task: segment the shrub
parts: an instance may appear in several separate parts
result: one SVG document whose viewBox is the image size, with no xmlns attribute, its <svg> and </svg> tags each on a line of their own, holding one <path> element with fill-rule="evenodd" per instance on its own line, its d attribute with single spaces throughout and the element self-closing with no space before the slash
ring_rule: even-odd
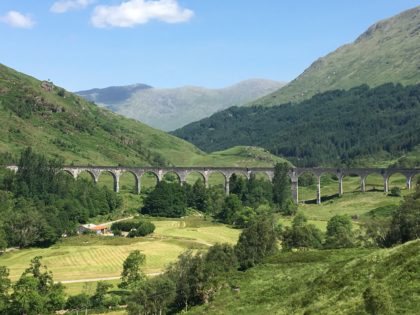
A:
<svg viewBox="0 0 420 315">
<path fill-rule="evenodd" d="M 401 196 L 401 189 L 398 187 L 392 187 L 390 191 L 390 194 L 388 195 L 392 196 L 399 197 Z"/>
<path fill-rule="evenodd" d="M 380 315 L 392 314 L 392 309 L 393 309 L 391 301 L 391 297 L 386 287 L 380 284 L 374 284 L 366 289 L 363 294 L 364 303 L 365 305 L 365 309 L 368 313 L 373 315 L 377 315 L 382 314 Z"/>
<path fill-rule="evenodd" d="M 306 217 L 302 214 L 298 213 L 293 220 L 292 227 L 286 227 L 282 234 L 282 245 L 285 249 L 300 248 L 322 248 L 322 232 L 312 224 L 308 224 Z"/>
<path fill-rule="evenodd" d="M 65 90 L 62 88 L 60 88 L 57 93 L 58 96 L 63 97 L 65 96 Z"/>
<path fill-rule="evenodd" d="M 250 223 L 249 227 L 243 230 L 235 247 L 235 252 L 237 256 L 241 269 L 245 270 L 259 263 L 267 256 L 274 253 L 277 248 L 276 242 L 277 242 L 275 225 L 272 217 L 264 217 L 260 216 Z"/>
<path fill-rule="evenodd" d="M 69 297 L 66 304 L 66 309 L 71 310 L 81 310 L 90 308 L 91 305 L 89 296 L 84 293 L 82 293 L 77 295 L 71 296 Z"/>
<path fill-rule="evenodd" d="M 125 220 L 127 221 L 122 221 L 116 222 L 111 225 L 111 230 L 113 231 L 114 235 L 121 235 L 121 231 L 128 232 L 129 232 L 128 236 L 130 237 L 145 236 L 154 232 L 155 228 L 155 226 L 152 222 L 143 220 Z"/>
<path fill-rule="evenodd" d="M 350 219 L 347 215 L 335 215 L 328 221 L 327 228 L 327 235 L 325 245 L 326 248 L 348 248 L 354 246 L 354 234 L 352 230 L 352 223 Z"/>
<path fill-rule="evenodd" d="M 206 254 L 204 258 L 205 263 L 207 272 L 213 275 L 217 275 L 235 270 L 238 268 L 238 261 L 233 247 L 229 244 L 216 244 L 211 246 Z"/>
<path fill-rule="evenodd" d="M 392 217 L 390 228 L 385 240 L 385 245 L 390 246 L 400 243 L 404 243 L 408 241 L 413 240 L 418 238 L 420 234 L 420 186 L 417 186 L 416 192 L 411 195 L 406 197 Z"/>
</svg>

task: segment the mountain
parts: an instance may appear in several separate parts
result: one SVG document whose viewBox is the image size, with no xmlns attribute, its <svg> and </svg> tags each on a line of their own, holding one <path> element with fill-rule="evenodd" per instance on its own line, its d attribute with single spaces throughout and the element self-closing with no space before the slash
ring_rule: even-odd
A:
<svg viewBox="0 0 420 315">
<path fill-rule="evenodd" d="M 296 165 L 307 166 L 340 166 L 349 164 L 362 166 L 386 166 L 391 164 L 393 159 L 398 158 L 411 152 L 417 152 L 416 146 L 420 146 L 420 84 L 405 86 L 398 84 L 389 83 L 373 88 L 364 85 L 347 90 L 337 90 L 321 93 L 296 105 L 290 104 L 268 107 L 233 107 L 215 114 L 210 117 L 188 125 L 173 132 L 173 134 L 196 145 L 206 151 L 219 150 L 239 145 L 253 145 L 265 148 L 274 154 L 285 157 Z M 406 163 L 412 162 L 415 164 L 420 162 L 418 154 L 416 159 L 405 159 Z"/>
<path fill-rule="evenodd" d="M 66 164 L 87 165 L 154 165 L 183 165 L 190 166 L 194 165 L 243 166 L 271 165 L 280 159 L 271 155 L 262 149 L 243 147 L 207 155 L 190 143 L 150 127 L 135 120 L 126 118 L 85 100 L 77 95 L 70 93 L 48 81 L 40 81 L 0 64 L 0 163 L 10 163 L 26 146 L 32 146 L 34 150 L 48 156 L 63 159 Z M 115 99 L 121 94 L 112 93 Z"/>
<path fill-rule="evenodd" d="M 318 59 L 297 78 L 275 92 L 251 103 L 250 105 L 256 105 L 271 106 L 291 102 L 295 103 L 307 99 L 318 93 L 335 89 L 348 89 L 363 84 L 373 87 L 389 82 L 400 83 L 404 85 L 420 83 L 420 5 L 391 18 L 378 22 L 370 27 L 351 44 L 345 45 L 324 57 Z"/>
<path fill-rule="evenodd" d="M 122 86 L 113 86 L 101 89 L 96 88 L 84 91 L 77 92 L 77 94 L 83 97 L 89 101 L 99 104 L 110 103 L 108 104 L 113 104 L 125 101 L 127 99 L 135 92 L 143 90 L 152 88 L 153 87 L 143 84 L 132 84 L 134 85 Z"/>
<path fill-rule="evenodd" d="M 89 100 L 97 103 L 127 117 L 136 119 L 153 127 L 168 131 L 181 127 L 191 122 L 207 117 L 216 112 L 237 105 L 242 105 L 268 94 L 280 88 L 285 83 L 262 79 L 250 79 L 226 88 L 218 89 L 208 89 L 200 87 L 188 86 L 170 89 L 160 89 L 140 84 L 129 86 L 113 87 L 76 92 L 79 95 Z"/>
</svg>

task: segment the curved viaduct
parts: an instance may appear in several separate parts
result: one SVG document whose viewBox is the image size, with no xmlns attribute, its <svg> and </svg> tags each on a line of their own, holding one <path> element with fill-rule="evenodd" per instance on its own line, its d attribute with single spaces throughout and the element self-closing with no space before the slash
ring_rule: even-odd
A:
<svg viewBox="0 0 420 315">
<path fill-rule="evenodd" d="M 137 193 L 141 192 L 141 180 L 143 175 L 147 173 L 154 174 L 159 182 L 168 173 L 173 173 L 177 176 L 181 184 L 185 182 L 189 173 L 197 173 L 201 175 L 207 187 L 209 176 L 213 173 L 219 173 L 224 176 L 225 184 L 225 192 L 229 195 L 229 179 L 234 174 L 242 174 L 248 178 L 254 173 L 261 173 L 266 174 L 270 181 L 274 178 L 274 168 L 262 168 L 258 167 L 254 168 L 230 167 L 149 167 L 97 166 L 66 166 L 61 169 L 76 178 L 83 172 L 88 172 L 96 184 L 103 172 L 108 172 L 114 177 L 114 191 L 119 193 L 119 178 L 124 172 L 128 172 L 134 175 Z M 338 195 L 344 194 L 343 187 L 343 177 L 351 175 L 360 177 L 360 183 L 361 191 L 364 192 L 366 188 L 366 177 L 371 174 L 380 174 L 383 178 L 383 182 L 384 192 L 388 192 L 389 186 L 389 178 L 394 174 L 398 173 L 405 176 L 407 189 L 411 189 L 411 184 L 414 176 L 420 173 L 420 169 L 374 168 L 292 168 L 288 174 L 290 178 L 292 194 L 294 201 L 298 203 L 298 177 L 304 173 L 312 173 L 317 179 L 317 203 L 321 204 L 321 186 L 320 179 L 323 174 L 334 174 L 338 179 Z M 6 167 L 17 172 L 18 167 L 14 165 Z"/>
</svg>

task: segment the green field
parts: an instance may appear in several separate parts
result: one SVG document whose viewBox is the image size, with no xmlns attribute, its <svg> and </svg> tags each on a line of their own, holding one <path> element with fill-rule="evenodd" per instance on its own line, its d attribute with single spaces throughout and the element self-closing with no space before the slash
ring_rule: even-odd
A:
<svg viewBox="0 0 420 315">
<path fill-rule="evenodd" d="M 27 267 L 31 259 L 36 256 L 43 256 L 43 262 L 53 272 L 55 280 L 60 281 L 116 277 L 120 275 L 123 262 L 131 250 L 141 250 L 147 258 L 144 270 L 148 274 L 161 272 L 165 266 L 176 259 L 179 254 L 189 248 L 198 249 L 205 249 L 217 242 L 235 243 L 241 230 L 229 228 L 223 225 L 210 222 L 198 217 L 190 217 L 185 219 L 175 220 L 166 220 L 153 221 L 157 227 L 153 236 L 136 239 L 90 236 L 80 236 L 68 238 L 49 248 L 38 248 L 19 250 L 7 253 L 0 257 L 0 265 L 4 265 L 10 268 L 10 277 L 14 282 Z M 71 285 L 80 287 L 82 285 Z"/>
<path fill-rule="evenodd" d="M 36 248 L 20 250 L 7 253 L 0 257 L 0 265 L 4 265 L 10 268 L 11 278 L 14 282 L 25 269 L 33 257 L 39 255 L 43 256 L 43 261 L 54 274 L 54 278 L 58 281 L 78 280 L 116 277 L 120 274 L 123 261 L 132 250 L 141 250 L 147 257 L 144 272 L 151 274 L 162 271 L 165 266 L 176 259 L 179 254 L 189 248 L 196 249 L 205 249 L 217 242 L 235 243 L 241 230 L 231 228 L 207 220 L 199 216 L 192 216 L 184 219 L 162 219 L 153 221 L 156 226 L 156 230 L 154 234 L 148 237 L 136 239 L 88 236 L 70 237 L 49 248 Z M 373 209 L 389 205 L 397 206 L 403 198 L 387 196 L 381 190 L 370 190 L 374 187 L 380 188 L 381 179 L 373 176 L 368 180 L 367 193 L 359 192 L 358 177 L 347 177 L 344 186 L 344 195 L 340 197 L 335 197 L 325 201 L 320 205 L 313 203 L 300 203 L 299 208 L 308 218 L 310 223 L 314 224 L 321 229 L 325 230 L 328 219 L 337 214 L 362 215 Z M 121 184 L 124 203 L 124 209 L 138 209 L 141 204 L 141 197 L 130 192 L 134 184 L 129 176 L 122 178 Z M 96 282 L 80 283 L 66 284 L 68 292 L 72 294 L 83 291 L 93 292 Z M 336 192 L 338 183 L 329 177 L 323 177 L 321 190 L 327 196 Z M 316 193 L 316 186 L 300 187 L 301 194 L 311 200 Z M 390 187 L 405 185 L 405 180 L 400 176 L 396 176 L 391 179 Z M 107 175 L 100 178 L 100 183 L 112 187 L 112 177 Z M 281 217 L 279 221 L 286 226 L 291 224 L 292 217 Z M 104 222 L 106 218 L 97 218 L 96 223 Z M 405 196 L 409 191 L 403 189 L 402 192 Z M 354 221 L 356 229 L 358 224 L 358 218 Z M 113 280 L 115 285 L 119 281 Z M 155 185 L 151 180 L 150 185 Z"/>
</svg>

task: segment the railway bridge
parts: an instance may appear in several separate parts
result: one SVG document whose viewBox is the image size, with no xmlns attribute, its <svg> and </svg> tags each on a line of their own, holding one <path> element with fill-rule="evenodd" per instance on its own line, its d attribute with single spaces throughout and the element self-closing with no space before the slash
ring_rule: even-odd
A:
<svg viewBox="0 0 420 315">
<path fill-rule="evenodd" d="M 229 194 L 229 180 L 233 174 L 241 174 L 249 179 L 252 174 L 264 173 L 271 182 L 274 176 L 274 168 L 265 168 L 257 167 L 253 168 L 239 167 L 135 167 L 113 166 L 65 166 L 61 169 L 77 179 L 82 172 L 88 172 L 92 177 L 95 183 L 97 183 L 102 173 L 106 172 L 111 174 L 114 180 L 114 191 L 119 193 L 120 185 L 120 177 L 123 173 L 128 172 L 134 175 L 135 181 L 135 185 L 137 193 L 141 193 L 141 180 L 143 175 L 147 173 L 153 174 L 160 182 L 166 174 L 171 173 L 175 174 L 178 178 L 181 184 L 185 182 L 187 177 L 191 173 L 197 173 L 201 175 L 207 188 L 209 177 L 212 173 L 218 173 L 223 175 L 224 179 L 225 194 Z M 292 169 L 288 172 L 291 182 L 291 190 L 294 201 L 298 204 L 298 180 L 301 175 L 305 173 L 311 173 L 316 177 L 317 183 L 317 193 L 316 200 L 319 205 L 321 202 L 321 176 L 325 174 L 330 174 L 335 175 L 338 179 L 337 193 L 342 196 L 343 192 L 343 178 L 346 176 L 358 176 L 360 179 L 360 191 L 366 192 L 366 178 L 371 174 L 379 174 L 383 179 L 383 184 L 384 192 L 388 193 L 389 187 L 389 180 L 392 175 L 397 173 L 405 176 L 407 189 L 411 189 L 413 178 L 420 173 L 420 169 L 379 168 L 301 168 L 297 167 Z M 17 172 L 19 166 L 13 165 L 6 167 Z"/>
</svg>

